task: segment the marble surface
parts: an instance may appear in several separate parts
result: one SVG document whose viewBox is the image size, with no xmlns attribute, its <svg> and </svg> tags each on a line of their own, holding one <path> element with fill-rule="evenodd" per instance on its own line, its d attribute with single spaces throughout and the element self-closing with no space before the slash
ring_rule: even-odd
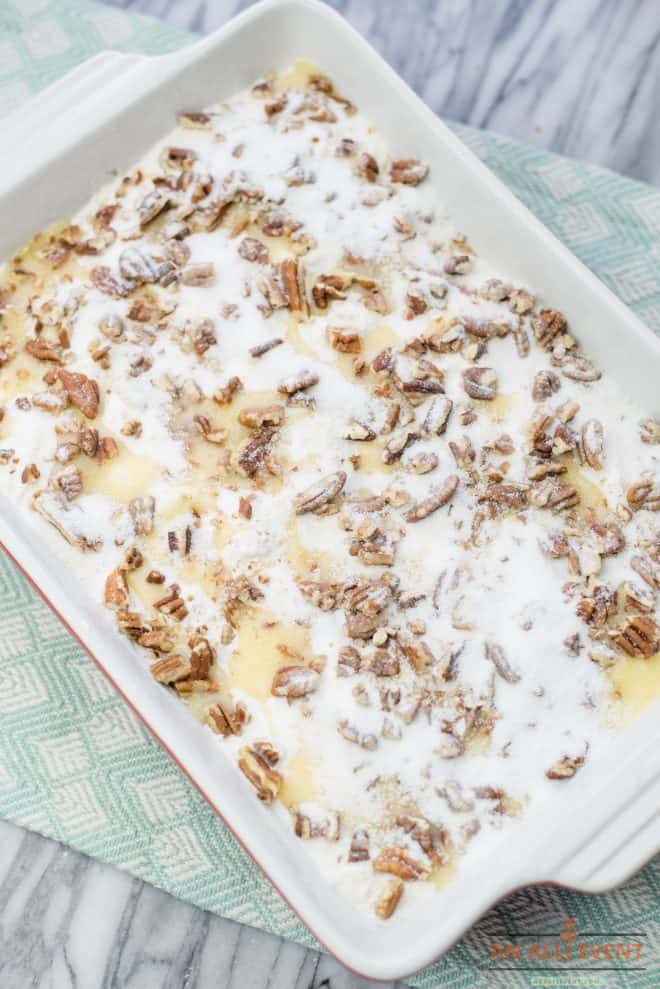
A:
<svg viewBox="0 0 660 989">
<path fill-rule="evenodd" d="M 480 127 L 484 127 L 660 185 L 660 129 L 656 104 L 660 86 L 660 3 L 653 0 L 434 0 L 337 0 L 332 4 L 363 32 L 437 113 Z M 134 879 L 39 836 L 0 821 L 0 986 L 4 989 L 116 989 L 366 989 L 368 985 L 325 956 L 198 910 Z M 201 32 L 211 31 L 248 3 L 237 0 L 107 0 L 111 5 L 163 18 L 180 27 Z"/>
</svg>

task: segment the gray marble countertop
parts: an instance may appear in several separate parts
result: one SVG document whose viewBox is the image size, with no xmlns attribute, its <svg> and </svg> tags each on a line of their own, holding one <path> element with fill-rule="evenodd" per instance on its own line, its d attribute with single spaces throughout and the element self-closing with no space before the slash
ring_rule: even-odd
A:
<svg viewBox="0 0 660 989">
<path fill-rule="evenodd" d="M 438 114 L 597 163 L 660 186 L 660 127 L 656 103 L 660 89 L 660 3 L 653 0 L 441 0 L 334 0 L 334 2 Z M 0 986 L 4 989 L 116 989 L 356 989 L 368 986 L 325 956 L 198 910 L 134 879 L 39 836 L 0 821 Z M 111 5 L 162 18 L 177 26 L 200 32 L 210 32 L 247 4 L 244 0 L 106 0 Z"/>
</svg>

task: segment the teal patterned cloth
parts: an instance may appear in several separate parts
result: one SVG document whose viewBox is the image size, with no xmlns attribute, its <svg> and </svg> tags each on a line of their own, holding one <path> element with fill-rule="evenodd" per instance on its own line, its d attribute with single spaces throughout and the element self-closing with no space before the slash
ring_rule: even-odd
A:
<svg viewBox="0 0 660 989">
<path fill-rule="evenodd" d="M 7 559 L 0 558 L 0 815 L 127 871 L 195 905 L 313 947 L 318 945 L 108 683 Z M 568 160 L 499 137 L 459 126 L 458 134 L 503 181 L 656 332 L 660 332 L 660 191 L 592 166 Z M 429 987 L 527 986 L 533 984 L 534 973 L 513 970 L 499 975 L 485 965 L 492 942 L 508 931 L 557 931 L 565 917 L 574 917 L 580 931 L 645 931 L 641 972 L 606 972 L 597 985 L 650 988 L 660 984 L 660 857 L 617 892 L 591 897 L 547 887 L 517 892 L 498 905 L 438 963 L 410 980 L 414 986 Z M 6 112 L 91 54 L 105 48 L 158 53 L 179 46 L 191 37 L 164 25 L 78 0 L 2 0 L 0 15 L 0 113 Z"/>
</svg>

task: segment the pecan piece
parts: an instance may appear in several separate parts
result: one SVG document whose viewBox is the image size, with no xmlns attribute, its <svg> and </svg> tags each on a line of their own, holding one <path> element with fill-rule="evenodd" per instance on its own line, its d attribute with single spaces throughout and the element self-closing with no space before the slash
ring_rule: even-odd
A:
<svg viewBox="0 0 660 989">
<path fill-rule="evenodd" d="M 198 286 L 204 286 L 210 284 L 213 280 L 215 276 L 215 265 L 211 262 L 206 262 L 187 266 L 181 273 L 181 280 L 184 285 L 197 287 Z"/>
<path fill-rule="evenodd" d="M 309 304 L 306 297 L 304 266 L 298 258 L 286 258 L 280 262 L 280 274 L 282 282 L 288 301 L 288 306 L 291 311 L 301 313 L 307 318 L 310 314 Z"/>
<path fill-rule="evenodd" d="M 136 535 L 147 535 L 152 531 L 153 527 L 155 508 L 155 499 L 151 496 L 140 496 L 131 500 L 129 504 L 129 512 L 133 522 L 134 531 Z"/>
<path fill-rule="evenodd" d="M 346 720 L 342 720 L 337 725 L 337 730 L 346 740 L 363 748 L 372 751 L 376 749 L 379 741 L 375 735 L 361 732 Z"/>
<path fill-rule="evenodd" d="M 519 673 L 512 667 L 503 650 L 498 644 L 487 642 L 483 645 L 486 659 L 491 662 L 500 676 L 508 683 L 515 683 L 519 682 L 521 678 Z"/>
<path fill-rule="evenodd" d="M 531 323 L 535 336 L 540 345 L 548 350 L 557 336 L 566 332 L 567 326 L 566 318 L 559 312 L 555 310 L 542 310 L 539 314 L 531 319 Z"/>
<path fill-rule="evenodd" d="M 368 860 L 370 856 L 370 842 L 368 832 L 362 829 L 356 829 L 353 833 L 350 845 L 348 858 L 349 862 L 358 862 Z"/>
<path fill-rule="evenodd" d="M 660 484 L 656 483 L 650 477 L 636 482 L 629 487 L 626 493 L 626 499 L 630 508 L 634 511 L 644 508 L 650 511 L 660 511 Z"/>
<path fill-rule="evenodd" d="M 660 444 L 660 422 L 650 418 L 640 421 L 640 437 L 642 441 L 647 444 L 654 445 Z"/>
<path fill-rule="evenodd" d="M 547 770 L 545 774 L 548 779 L 557 780 L 562 780 L 572 778 L 576 773 L 578 769 L 584 765 L 585 759 L 584 755 L 573 757 L 566 755 L 561 758 Z"/>
<path fill-rule="evenodd" d="M 265 244 L 257 238 L 251 237 L 245 237 L 241 242 L 238 249 L 238 254 L 245 260 L 262 264 L 269 264 L 269 253 Z"/>
<path fill-rule="evenodd" d="M 328 327 L 327 332 L 330 343 L 333 349 L 341 353 L 350 353 L 355 354 L 360 352 L 362 348 L 361 336 L 358 332 L 347 329 Z"/>
<path fill-rule="evenodd" d="M 448 503 L 453 497 L 458 486 L 459 480 L 457 475 L 450 475 L 441 486 L 434 488 L 431 492 L 428 497 L 419 502 L 415 503 L 404 515 L 406 521 L 413 523 L 424 519 L 434 512 Z"/>
<path fill-rule="evenodd" d="M 105 581 L 104 600 L 105 604 L 111 607 L 115 607 L 124 606 L 128 600 L 128 591 L 125 568 L 121 567 L 116 567 L 108 576 Z"/>
<path fill-rule="evenodd" d="M 294 503 L 296 507 L 296 516 L 312 512 L 316 512 L 334 500 L 344 487 L 347 476 L 344 471 L 339 471 L 320 480 L 295 497 Z"/>
<path fill-rule="evenodd" d="M 400 159 L 392 162 L 390 169 L 390 179 L 394 183 L 416 186 L 427 176 L 429 170 L 429 166 L 416 159 Z"/>
<path fill-rule="evenodd" d="M 463 372 L 463 381 L 464 389 L 471 398 L 478 400 L 491 400 L 495 398 L 497 391 L 498 379 L 495 371 L 491 368 L 480 366 L 474 366 L 467 369 Z"/>
<path fill-rule="evenodd" d="M 405 881 L 415 881 L 428 878 L 429 870 L 427 866 L 418 861 L 404 847 L 391 847 L 382 850 L 372 863 L 374 871 L 391 874 Z"/>
<path fill-rule="evenodd" d="M 207 710 L 207 722 L 214 732 L 225 737 L 232 735 L 240 735 L 249 718 L 248 712 L 242 703 L 238 702 L 232 707 L 231 703 L 224 701 L 218 701 Z"/>
<path fill-rule="evenodd" d="M 639 615 L 627 619 L 609 632 L 610 639 L 630 656 L 648 658 L 656 653 L 660 647 L 660 629 L 653 619 L 646 615 Z"/>
<path fill-rule="evenodd" d="M 561 381 L 559 377 L 556 373 L 551 371 L 541 370 L 535 375 L 532 390 L 532 397 L 534 401 L 539 402 L 549 399 L 554 394 L 558 391 L 561 385 Z"/>
<path fill-rule="evenodd" d="M 445 396 L 435 398 L 432 402 L 429 408 L 422 425 L 422 435 L 427 436 L 442 435 L 446 430 L 448 421 L 452 411 L 453 403 L 451 399 Z"/>
<path fill-rule="evenodd" d="M 57 374 L 60 381 L 68 395 L 71 402 L 87 419 L 94 419 L 98 413 L 99 407 L 99 390 L 97 382 L 83 374 L 59 369 Z"/>
<path fill-rule="evenodd" d="M 238 469 L 245 477 L 254 478 L 258 472 L 264 465 L 271 450 L 272 443 L 277 433 L 276 429 L 266 426 L 262 426 L 254 430 L 250 438 L 243 446 L 236 460 Z"/>
<path fill-rule="evenodd" d="M 306 696 L 316 691 L 319 684 L 319 673 L 310 667 L 302 666 L 287 666 L 279 669 L 274 675 L 271 687 L 271 692 L 274 696 L 285 697 L 290 700 Z"/>
<path fill-rule="evenodd" d="M 240 769 L 255 789 L 260 800 L 268 805 L 272 803 L 280 789 L 282 781 L 282 775 L 273 768 L 273 762 L 268 751 L 257 747 L 258 743 L 253 746 L 245 746 L 240 749 L 238 765 Z"/>
<path fill-rule="evenodd" d="M 151 667 L 151 673 L 153 677 L 157 682 L 168 685 L 187 679 L 190 675 L 191 671 L 190 661 L 185 657 L 178 655 L 171 655 L 156 661 Z"/>
<path fill-rule="evenodd" d="M 583 424 L 578 443 L 578 451 L 582 460 L 594 470 L 599 471 L 603 469 L 603 427 L 601 421 L 594 419 L 589 419 Z"/>
<path fill-rule="evenodd" d="M 278 426 L 282 424 L 284 420 L 285 411 L 284 406 L 276 403 L 264 406 L 246 407 L 239 412 L 238 421 L 243 425 L 249 428 L 255 429 L 264 426 Z"/>
<path fill-rule="evenodd" d="M 403 881 L 399 878 L 395 877 L 389 883 L 385 892 L 379 898 L 375 906 L 375 912 L 381 919 L 386 920 L 390 918 L 396 909 L 403 895 L 404 887 Z"/>
<path fill-rule="evenodd" d="M 309 370 L 304 370 L 290 375 L 282 380 L 279 384 L 277 389 L 280 394 L 284 394 L 290 396 L 295 395 L 297 392 L 306 390 L 318 383 L 319 377 L 316 372 Z"/>
</svg>

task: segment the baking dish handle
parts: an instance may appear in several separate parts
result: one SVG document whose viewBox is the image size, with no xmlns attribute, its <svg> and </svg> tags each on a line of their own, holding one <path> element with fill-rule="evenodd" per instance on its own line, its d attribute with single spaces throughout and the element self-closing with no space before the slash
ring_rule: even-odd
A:
<svg viewBox="0 0 660 989">
<path fill-rule="evenodd" d="M 576 839 L 569 854 L 562 857 L 555 865 L 549 877 L 552 882 L 582 891 L 597 893 L 616 887 L 631 877 L 660 850 L 660 762 L 653 748 L 643 759 L 613 776 L 610 786 L 616 788 L 619 798 L 608 816 L 597 814 L 599 799 L 594 800 L 584 817 L 591 822 L 598 820 L 598 826 L 575 823 L 574 835 Z"/>
<path fill-rule="evenodd" d="M 99 89 L 125 75 L 148 61 L 151 56 L 111 51 L 104 51 L 85 60 L 2 118 L 3 132 L 11 135 L 12 144 L 28 139 L 34 134 L 68 112 L 75 112 L 89 98 L 97 94 Z"/>
</svg>

